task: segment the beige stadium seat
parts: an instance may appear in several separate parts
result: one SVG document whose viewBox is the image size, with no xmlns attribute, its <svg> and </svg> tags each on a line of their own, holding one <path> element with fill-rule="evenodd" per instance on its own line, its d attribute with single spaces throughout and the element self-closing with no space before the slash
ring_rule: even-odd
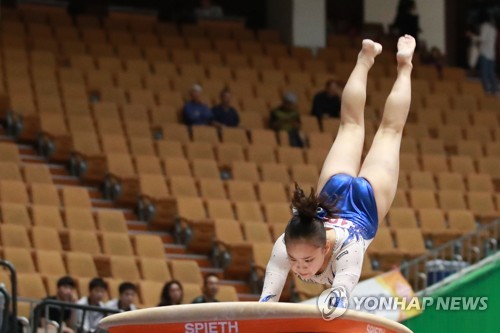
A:
<svg viewBox="0 0 500 333">
<path fill-rule="evenodd" d="M 410 208 L 399 208 L 395 207 L 390 210 L 388 214 L 388 218 L 390 225 L 392 229 L 409 228 L 418 228 L 416 216 L 414 210 Z"/>
<path fill-rule="evenodd" d="M 459 192 L 452 190 L 443 190 L 438 192 L 438 199 L 440 208 L 446 211 L 453 210 L 463 210 L 467 209 L 467 208 L 463 192 Z"/>
<path fill-rule="evenodd" d="M 260 201 L 264 203 L 273 202 L 288 202 L 289 200 L 285 186 L 282 183 L 269 181 L 266 181 L 257 183 L 257 190 Z"/>
<path fill-rule="evenodd" d="M 0 227 L 0 239 L 1 237 L 3 247 L 8 248 L 6 247 L 13 248 L 31 248 L 31 244 L 26 227 L 21 225 L 9 224 L 2 224 Z"/>
<path fill-rule="evenodd" d="M 239 222 L 263 222 L 265 221 L 263 213 L 260 205 L 258 202 L 246 201 L 236 202 L 234 206 L 235 206 L 236 217 Z"/>
<path fill-rule="evenodd" d="M 133 247 L 128 234 L 118 233 L 102 233 L 102 238 L 103 252 L 110 255 L 117 256 L 129 256 L 129 257 L 134 255 Z"/>
<path fill-rule="evenodd" d="M 0 200 L 5 203 L 24 204 L 29 204 L 29 199 L 25 184 L 23 181 L 3 180 L 0 183 Z"/>
<path fill-rule="evenodd" d="M 259 182 L 260 178 L 256 163 L 254 162 L 235 161 L 232 165 L 232 177 L 234 180 L 238 180 L 252 182 Z"/>
<path fill-rule="evenodd" d="M 127 224 L 123 213 L 119 211 L 105 209 L 107 210 L 97 210 L 96 214 L 98 229 L 102 232 L 106 232 L 127 233 L 128 231 Z"/>
<path fill-rule="evenodd" d="M 221 252 L 228 252 L 231 256 L 231 261 L 227 267 L 225 267 L 225 274 L 244 276 L 250 272 L 250 266 L 252 259 L 252 245 L 244 239 L 240 224 L 234 221 L 226 220 L 215 220 L 215 243 Z"/>
<path fill-rule="evenodd" d="M 424 238 L 429 239 L 432 243 L 433 247 L 437 247 L 459 236 L 453 232 L 449 230 L 446 224 L 446 220 L 444 211 L 440 209 L 432 208 L 434 209 L 419 209 L 418 214 L 420 225 L 421 230 Z"/>
<path fill-rule="evenodd" d="M 243 230 L 246 240 L 251 243 L 255 244 L 268 243 L 272 243 L 272 239 L 269 227 L 268 225 L 263 223 L 248 222 L 246 223 L 242 223 Z"/>
<path fill-rule="evenodd" d="M 18 297 L 22 297 L 36 299 L 42 299 L 47 297 L 47 292 L 41 276 L 38 274 L 33 273 L 25 274 L 22 273 L 17 276 L 18 280 Z"/>
<path fill-rule="evenodd" d="M 238 202 L 244 202 L 246 201 L 253 202 L 257 201 L 257 197 L 252 182 L 247 181 L 233 180 L 232 181 L 228 181 L 227 185 L 228 191 L 228 195 L 229 199 Z"/>
<path fill-rule="evenodd" d="M 434 191 L 427 189 L 413 189 L 409 191 L 411 204 L 414 209 L 431 208 L 438 208 L 438 206 Z"/>
<path fill-rule="evenodd" d="M 62 201 L 65 207 L 74 207 L 91 208 L 92 206 L 89 194 L 87 190 L 83 188 L 67 186 L 62 188 L 61 195 L 62 193 Z"/>
<path fill-rule="evenodd" d="M 57 230 L 53 228 L 48 227 L 34 226 L 31 231 L 31 235 L 33 243 L 33 247 L 36 249 L 41 250 L 53 251 L 62 252 L 63 249 L 59 234 Z"/>
<path fill-rule="evenodd" d="M 8 162 L 0 162 L 0 181 L 4 180 L 17 181 L 23 181 L 23 178 L 18 166 L 16 163 Z"/>
<path fill-rule="evenodd" d="M 464 192 L 466 191 L 466 187 L 462 175 L 458 173 L 453 173 L 443 172 L 445 173 L 441 173 L 437 174 L 437 180 L 438 188 L 441 190 L 451 190 L 460 192 Z"/>
<path fill-rule="evenodd" d="M 245 156 L 244 151 L 242 146 L 235 143 L 223 143 L 215 146 L 215 151 L 218 163 L 219 163 L 220 167 L 225 168 L 229 168 L 233 162 L 238 161 L 245 161 Z"/>
<path fill-rule="evenodd" d="M 87 253 L 77 252 L 66 252 L 66 263 L 68 270 L 68 274 L 75 277 L 80 278 L 92 278 L 98 275 L 97 271 L 92 255 Z"/>
<path fill-rule="evenodd" d="M 305 164 L 305 162 L 303 152 L 300 148 L 288 147 L 279 147 L 277 150 L 278 162 L 282 164 L 284 164 L 290 167 L 296 164 Z"/>
<path fill-rule="evenodd" d="M 276 163 L 277 161 L 275 150 L 275 147 L 267 145 L 261 144 L 253 144 L 247 147 L 247 157 L 249 161 L 259 164 L 268 163 Z"/>
<path fill-rule="evenodd" d="M 262 180 L 265 181 L 278 182 L 284 185 L 289 185 L 291 181 L 287 166 L 283 164 L 273 163 L 262 163 L 261 166 L 261 170 Z"/>
<path fill-rule="evenodd" d="M 191 283 L 196 284 L 200 286 L 203 284 L 203 280 L 201 272 L 199 266 L 197 262 L 192 260 L 171 260 L 169 263 L 170 269 L 172 276 L 172 278 L 179 281 L 183 281 L 183 283 Z"/>
<path fill-rule="evenodd" d="M 26 205 L 20 204 L 16 204 L 2 203 L 0 211 L 1 215 L 0 219 L 4 224 L 8 224 L 19 225 L 25 227 L 31 227 L 31 220 L 30 215 L 27 209 Z"/>
<path fill-rule="evenodd" d="M 74 252 L 78 252 L 87 253 L 93 255 L 97 255 L 101 254 L 101 247 L 98 240 L 97 235 L 94 231 L 68 230 L 68 250 Z"/>
<path fill-rule="evenodd" d="M 148 257 L 139 257 L 139 263 L 143 280 L 159 282 L 163 282 L 171 280 L 170 272 L 165 259 L 152 258 Z"/>
<path fill-rule="evenodd" d="M 209 198 L 206 202 L 208 217 L 214 220 L 219 219 L 234 220 L 235 218 L 234 211 L 231 203 L 229 200 L 221 199 L 215 199 Z"/>
<path fill-rule="evenodd" d="M 123 256 L 119 256 L 112 255 L 110 258 L 110 266 L 111 278 L 115 279 L 134 282 L 138 282 L 140 280 L 140 276 L 136 261 L 134 257 Z"/>
<path fill-rule="evenodd" d="M 215 160 L 207 159 L 194 159 L 190 162 L 192 162 L 193 176 L 199 179 L 204 178 L 220 179 L 220 173 L 219 169 Z"/>
<path fill-rule="evenodd" d="M 288 223 L 288 222 L 292 216 L 290 206 L 288 203 L 263 203 L 267 223 L 271 225 L 278 224 Z"/>
<path fill-rule="evenodd" d="M 51 174 L 49 169 L 47 165 L 26 164 L 23 169 L 24 173 L 25 181 L 28 185 L 35 183 L 51 184 L 53 183 Z"/>
<path fill-rule="evenodd" d="M 38 272 L 43 275 L 55 276 L 59 277 L 64 276 L 67 274 L 62 257 L 61 252 L 55 251 L 37 250 L 36 253 Z"/>
<path fill-rule="evenodd" d="M 165 259 L 165 251 L 163 242 L 160 236 L 154 235 L 138 234 L 140 235 L 135 235 L 134 240 L 135 248 L 135 252 L 138 257 L 145 258 L 145 257 L 150 258 L 154 258 Z"/>
<path fill-rule="evenodd" d="M 74 230 L 91 231 L 95 231 L 96 229 L 94 218 L 91 210 L 87 208 L 75 207 L 66 207 L 64 214 L 65 216 L 66 225 L 69 229 Z"/>
<path fill-rule="evenodd" d="M 215 160 L 215 155 L 213 147 L 214 146 L 210 143 L 206 142 L 191 142 L 185 144 L 186 152 L 188 159 L 192 160 L 196 158 L 205 159 L 210 159 Z"/>
<path fill-rule="evenodd" d="M 36 271 L 35 266 L 30 250 L 26 248 L 17 248 L 5 247 L 3 250 L 4 259 L 12 263 L 14 266 L 18 274 L 31 273 L 35 273 Z M 20 283 L 18 279 L 18 285 Z M 19 280 L 19 274 L 18 277 Z"/>
<path fill-rule="evenodd" d="M 368 255 L 373 258 L 379 260 L 381 270 L 385 271 L 386 270 L 391 269 L 395 266 L 400 264 L 404 258 L 404 254 L 395 247 L 393 239 L 391 235 L 391 231 L 387 228 L 380 228 L 377 233 L 377 237 L 373 241 L 367 251 Z"/>
<path fill-rule="evenodd" d="M 191 177 L 177 176 L 169 179 L 169 183 L 172 194 L 177 197 L 190 197 L 194 198 L 198 197 L 198 189 L 196 185 L 195 179 Z"/>
<path fill-rule="evenodd" d="M 223 182 L 219 179 L 204 178 L 199 180 L 199 184 L 200 194 L 202 198 L 209 199 L 207 198 L 214 199 L 227 199 L 227 194 Z"/>
<path fill-rule="evenodd" d="M 145 281 L 143 280 L 139 282 L 139 288 L 143 307 L 147 308 L 150 307 L 154 307 L 158 305 L 160 301 L 160 296 L 164 286 L 164 281 L 151 281 L 149 280 Z"/>
<path fill-rule="evenodd" d="M 418 189 L 435 190 L 436 186 L 433 175 L 431 172 L 427 171 L 411 171 L 409 174 L 409 178 L 411 186 L 414 189 Z"/>
<path fill-rule="evenodd" d="M 36 205 L 32 205 L 31 209 L 33 222 L 34 226 L 46 227 L 53 228 L 61 230 L 64 226 L 59 207 L 57 206 Z"/>
</svg>

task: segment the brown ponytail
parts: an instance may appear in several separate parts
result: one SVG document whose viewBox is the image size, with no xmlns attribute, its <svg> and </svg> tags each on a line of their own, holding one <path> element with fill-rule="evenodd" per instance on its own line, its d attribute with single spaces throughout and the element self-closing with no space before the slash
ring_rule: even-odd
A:
<svg viewBox="0 0 500 333">
<path fill-rule="evenodd" d="M 292 198 L 291 207 L 293 215 L 285 230 L 285 243 L 298 240 L 304 240 L 310 242 L 319 247 L 323 247 L 326 242 L 326 233 L 322 223 L 324 218 L 330 218 L 334 217 L 338 211 L 336 207 L 338 199 L 333 199 L 324 193 L 318 196 L 315 194 L 315 190 L 312 187 L 310 193 L 307 197 L 303 191 L 296 182 L 295 185 L 295 190 Z"/>
</svg>

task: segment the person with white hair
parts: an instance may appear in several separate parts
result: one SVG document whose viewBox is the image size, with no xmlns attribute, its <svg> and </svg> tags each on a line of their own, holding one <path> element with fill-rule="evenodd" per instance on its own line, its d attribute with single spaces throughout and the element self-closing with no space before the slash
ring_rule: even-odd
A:
<svg viewBox="0 0 500 333">
<path fill-rule="evenodd" d="M 197 125 L 210 125 L 213 120 L 213 114 L 210 108 L 203 102 L 202 97 L 203 88 L 198 84 L 194 84 L 190 91 L 190 99 L 185 105 L 182 111 L 182 117 L 185 124 L 190 126 Z"/>
</svg>

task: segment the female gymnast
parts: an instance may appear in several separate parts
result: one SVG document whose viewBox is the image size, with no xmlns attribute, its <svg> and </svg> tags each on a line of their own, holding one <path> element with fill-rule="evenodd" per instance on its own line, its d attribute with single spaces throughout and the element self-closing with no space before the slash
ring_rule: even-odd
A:
<svg viewBox="0 0 500 333">
<path fill-rule="evenodd" d="M 355 66 L 343 91 L 341 105 L 341 121 L 337 136 L 326 158 L 318 181 L 316 194 L 312 189 L 310 195 L 306 196 L 296 183 L 292 201 L 292 216 L 284 233 L 276 240 L 266 271 L 260 302 L 278 301 L 290 269 L 303 281 L 332 286 L 333 298 L 329 300 L 334 307 L 347 307 L 346 301 L 359 280 L 364 253 L 376 234 L 379 221 L 384 219 L 394 199 L 398 181 L 400 144 L 411 101 L 411 84 L 412 58 L 416 45 L 413 36 L 406 35 L 399 38 L 397 45 L 397 78 L 385 104 L 382 121 L 363 164 L 360 164 L 364 140 L 364 111 L 366 96 L 367 75 L 376 57 L 382 50 L 382 46 L 370 40 L 364 40 Z"/>
</svg>

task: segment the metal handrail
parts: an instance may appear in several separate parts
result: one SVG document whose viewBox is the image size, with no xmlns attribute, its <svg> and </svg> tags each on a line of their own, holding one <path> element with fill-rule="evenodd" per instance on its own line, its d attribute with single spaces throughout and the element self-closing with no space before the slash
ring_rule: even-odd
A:
<svg viewBox="0 0 500 333">
<path fill-rule="evenodd" d="M 3 308 L 4 306 L 2 317 L 2 322 L 0 328 L 0 332 L 3 333 L 7 333 L 7 329 L 9 324 L 9 313 L 11 298 L 10 294 L 8 292 L 3 285 L 1 286 L 0 287 L 0 292 L 3 296 L 4 300 Z"/>
<path fill-rule="evenodd" d="M 9 270 L 10 274 L 11 286 L 11 291 L 10 296 L 11 294 L 12 310 L 12 323 L 10 327 L 12 327 L 12 332 L 17 332 L 17 274 L 13 264 L 11 262 L 4 260 L 0 260 L 0 266 L 4 266 L 5 267 Z"/>
<path fill-rule="evenodd" d="M 458 273 L 474 262 L 477 262 L 498 251 L 498 241 L 500 234 L 500 219 L 497 219 L 487 225 L 481 226 L 475 231 L 453 240 L 434 249 L 430 250 L 425 254 L 401 265 L 399 269 L 403 275 L 412 285 L 413 290 L 416 292 L 424 290 L 429 286 L 428 282 L 428 271 L 426 263 L 432 260 L 444 260 L 448 261 L 453 257 L 457 269 L 453 274 Z M 435 280 L 439 272 L 434 269 L 433 276 Z M 491 237 L 484 237 L 485 233 L 491 233 Z M 420 269 L 423 264 L 424 270 Z"/>
<path fill-rule="evenodd" d="M 75 310 L 79 310 L 83 311 L 82 318 L 85 318 L 86 312 L 98 312 L 104 314 L 104 316 L 111 314 L 120 313 L 120 311 L 115 309 L 108 308 L 95 306 L 83 305 L 49 299 L 46 299 L 41 302 L 35 306 L 33 313 L 32 329 L 32 333 L 37 333 L 38 328 L 40 325 L 42 311 L 45 311 L 45 318 L 47 323 L 49 322 L 48 313 L 49 313 L 48 308 L 50 307 L 55 308 L 59 308 L 61 311 L 61 316 L 64 310 L 70 309 Z M 56 328 L 58 333 L 62 333 L 62 325 Z M 81 330 L 84 323 L 83 319 L 82 321 L 77 329 Z"/>
</svg>

